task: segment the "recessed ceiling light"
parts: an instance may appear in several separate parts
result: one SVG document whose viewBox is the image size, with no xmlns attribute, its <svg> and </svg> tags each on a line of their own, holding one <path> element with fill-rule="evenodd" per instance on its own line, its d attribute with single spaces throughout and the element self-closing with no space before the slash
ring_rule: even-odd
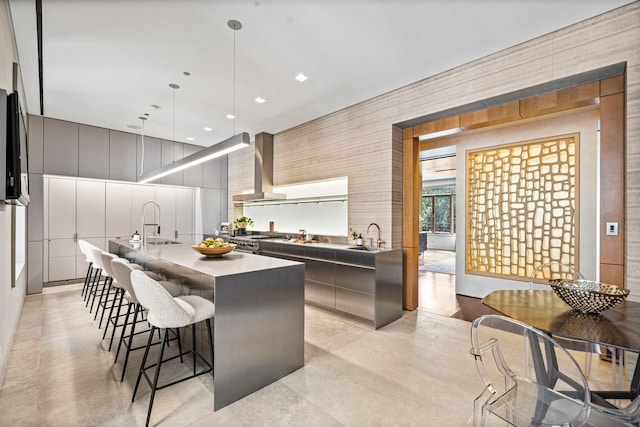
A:
<svg viewBox="0 0 640 427">
<path fill-rule="evenodd" d="M 151 104 L 150 107 L 155 110 L 158 110 L 162 108 L 161 106 L 155 104 Z"/>
<path fill-rule="evenodd" d="M 186 71 L 185 71 L 182 73 L 186 76 L 190 76 L 191 75 L 190 72 Z"/>
<path fill-rule="evenodd" d="M 186 139 L 190 141 L 194 141 L 196 139 L 192 137 L 187 137 Z"/>
<path fill-rule="evenodd" d="M 204 130 L 208 132 L 212 131 L 212 128 L 208 127 L 204 127 Z"/>
<path fill-rule="evenodd" d="M 301 82 L 303 82 L 308 79 L 308 77 L 302 73 L 298 73 L 295 77 L 295 79 Z"/>
<path fill-rule="evenodd" d="M 261 104 L 266 102 L 266 100 L 258 96 L 258 97 L 255 98 L 255 102 Z"/>
<path fill-rule="evenodd" d="M 226 117 L 226 118 L 231 119 L 235 119 L 236 117 L 236 116 L 232 114 L 228 114 Z"/>
</svg>

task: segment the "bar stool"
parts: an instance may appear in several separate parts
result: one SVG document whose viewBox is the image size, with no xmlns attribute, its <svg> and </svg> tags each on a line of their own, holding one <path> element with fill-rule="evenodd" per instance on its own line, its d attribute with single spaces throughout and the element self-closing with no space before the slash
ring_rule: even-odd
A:
<svg viewBox="0 0 640 427">
<path fill-rule="evenodd" d="M 121 332 L 115 357 L 114 364 L 118 361 L 120 350 L 123 344 L 126 348 L 125 358 L 120 381 L 122 382 L 126 372 L 130 351 L 146 348 L 145 346 L 137 347 L 132 347 L 134 336 L 144 333 L 149 332 L 149 329 L 136 332 L 136 326 L 140 321 L 144 321 L 144 309 L 138 301 L 132 286 L 130 276 L 132 271 L 135 271 L 133 265 L 123 258 L 112 259 L 111 265 L 112 271 L 115 279 L 124 290 L 124 299 L 127 303 L 127 310 Z M 109 348 L 110 350 L 114 339 L 117 323 L 114 323 Z M 131 325 L 131 329 L 129 335 L 125 335 L 127 326 Z M 133 309 L 133 321 L 129 321 Z M 140 318 L 137 317 L 140 313 Z"/>
<path fill-rule="evenodd" d="M 119 259 L 117 255 L 103 251 L 101 254 L 101 261 L 104 268 L 111 279 L 110 282 L 110 286 L 115 290 L 115 295 L 111 301 L 111 305 L 103 334 L 103 339 L 105 338 L 110 324 L 113 324 L 113 331 L 114 333 L 120 316 L 120 311 L 125 293 L 124 287 L 120 284 L 118 279 L 115 277 L 113 269 L 113 261 Z M 104 307 L 99 325 L 101 326 L 104 314 L 106 310 L 107 300 Z M 116 303 L 118 307 L 116 315 L 113 317 L 113 313 Z M 111 350 L 113 338 L 113 332 L 112 337 L 109 347 L 109 351 Z"/>
<path fill-rule="evenodd" d="M 85 259 L 88 264 L 88 266 L 84 281 L 83 289 L 82 290 L 81 295 L 83 298 L 86 292 L 89 286 L 90 278 L 93 272 L 93 263 L 89 255 L 89 249 L 91 245 L 84 240 L 80 239 L 78 243 L 80 250 L 85 257 Z"/>
<path fill-rule="evenodd" d="M 95 246 L 91 246 L 89 251 L 93 265 L 95 269 L 94 278 L 89 292 L 90 294 L 87 300 L 87 305 L 89 304 L 89 300 L 91 298 L 90 313 L 92 313 L 96 298 L 100 293 L 99 302 L 104 294 L 105 288 L 108 288 L 109 277 L 104 270 L 102 265 L 101 256 L 103 250 Z M 98 311 L 97 309 L 93 320 L 96 320 Z M 102 278 L 104 280 L 101 284 Z"/>
<path fill-rule="evenodd" d="M 132 271 L 131 276 L 131 283 L 140 304 L 148 310 L 147 320 L 152 326 L 133 394 L 132 401 L 134 401 L 142 375 L 151 388 L 151 393 L 146 423 L 148 427 L 156 391 L 183 381 L 212 371 L 214 356 L 211 326 L 211 319 L 215 314 L 215 304 L 201 297 L 192 295 L 177 297 L 172 297 L 170 293 L 157 282 L 139 271 Z M 162 359 L 168 335 L 166 331 L 170 328 L 180 328 L 191 325 L 192 333 L 192 340 L 193 374 L 188 377 L 179 379 L 158 387 L 158 381 L 161 365 L 163 363 L 189 353 L 181 353 L 166 360 Z M 208 333 L 211 365 L 196 351 L 196 343 L 195 324 L 205 319 Z M 145 366 L 155 329 L 161 329 L 161 346 L 157 362 L 149 366 Z M 196 360 L 198 356 L 207 368 L 203 368 L 200 372 L 196 372 Z M 156 367 L 153 381 L 147 374 L 145 370 Z"/>
</svg>

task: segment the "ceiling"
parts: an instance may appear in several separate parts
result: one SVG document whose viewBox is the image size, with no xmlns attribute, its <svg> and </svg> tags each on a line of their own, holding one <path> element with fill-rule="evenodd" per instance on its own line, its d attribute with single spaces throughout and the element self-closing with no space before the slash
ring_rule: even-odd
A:
<svg viewBox="0 0 640 427">
<path fill-rule="evenodd" d="M 142 122 L 137 118 L 149 113 L 144 134 L 208 147 L 243 130 L 253 136 L 259 132 L 276 133 L 487 55 L 629 3 L 624 0 L 368 0 L 191 0 L 178 2 L 170 0 L 42 0 L 43 116 L 130 132 Z M 9 0 L 24 85 L 24 93 L 29 113 L 40 114 L 35 0 Z M 243 28 L 235 32 L 226 25 L 231 18 L 242 22 Z M 293 79 L 300 71 L 309 77 L 304 83 Z M 235 122 L 224 117 L 235 109 L 236 117 Z M 258 95 L 267 101 L 261 105 L 253 101 Z M 168 84 L 177 83 L 181 88 L 173 91 Z"/>
</svg>

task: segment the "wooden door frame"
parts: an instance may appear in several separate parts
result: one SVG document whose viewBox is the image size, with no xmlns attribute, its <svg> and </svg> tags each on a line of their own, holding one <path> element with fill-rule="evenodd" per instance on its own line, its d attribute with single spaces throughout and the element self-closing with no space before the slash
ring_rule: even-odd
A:
<svg viewBox="0 0 640 427">
<path fill-rule="evenodd" d="M 403 262 L 403 309 L 412 310 L 418 308 L 418 251 L 419 215 L 422 186 L 419 153 L 423 150 L 448 145 L 446 141 L 436 138 L 425 141 L 418 140 L 422 135 L 456 129 L 462 131 L 493 126 L 500 124 L 599 104 L 600 122 L 600 281 L 625 287 L 625 200 L 626 90 L 626 70 L 619 75 L 493 106 L 424 122 L 403 128 L 402 176 L 403 180 L 402 234 Z M 618 222 L 618 236 L 606 235 L 606 222 Z"/>
</svg>

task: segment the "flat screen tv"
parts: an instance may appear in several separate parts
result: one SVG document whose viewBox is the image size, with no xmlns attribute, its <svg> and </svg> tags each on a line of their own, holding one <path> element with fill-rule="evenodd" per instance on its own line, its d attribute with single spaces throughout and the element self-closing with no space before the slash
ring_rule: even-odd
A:
<svg viewBox="0 0 640 427">
<path fill-rule="evenodd" d="M 6 203 L 16 203 L 27 206 L 29 202 L 28 152 L 27 147 L 27 136 L 26 127 L 23 121 L 17 92 L 12 93 L 7 95 L 5 91 L 6 99 L 6 119 L 5 123 L 6 131 L 6 139 L 5 156 L 6 162 L 5 191 L 4 198 Z M 0 93 L 0 103 L 3 97 Z"/>
</svg>

